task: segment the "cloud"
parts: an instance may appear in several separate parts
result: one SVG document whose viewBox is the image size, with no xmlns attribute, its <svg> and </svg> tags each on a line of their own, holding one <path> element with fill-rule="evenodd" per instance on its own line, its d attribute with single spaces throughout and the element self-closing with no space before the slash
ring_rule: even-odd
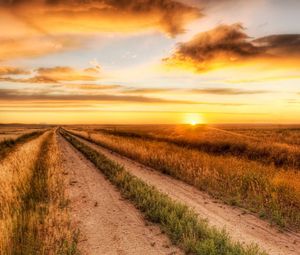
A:
<svg viewBox="0 0 300 255">
<path fill-rule="evenodd" d="M 88 68 L 80 70 L 65 66 L 55 66 L 57 67 L 41 68 L 34 70 L 34 76 L 27 78 L 17 78 L 5 75 L 11 74 L 9 75 L 24 74 L 29 74 L 31 73 L 21 69 L 10 67 L 0 67 L 0 81 L 24 83 L 49 83 L 56 84 L 61 82 L 70 81 L 95 81 L 99 79 L 101 75 L 101 73 L 98 68 Z"/>
<path fill-rule="evenodd" d="M 185 3 L 174 0 L 159 0 L 157 1 L 147 0 L 57 0 L 0 0 L 0 31 L 6 31 L 0 35 L 0 61 L 4 61 L 23 58 L 33 58 L 72 50 L 84 47 L 96 35 L 110 33 L 124 34 L 131 33 L 136 33 L 148 31 L 159 31 L 171 36 L 184 32 L 186 25 L 193 20 L 201 16 L 200 10 Z M 96 60 L 92 60 L 96 68 L 100 68 Z"/>
<path fill-rule="evenodd" d="M 22 58 L 34 58 L 46 55 L 75 49 L 82 46 L 81 39 L 70 36 L 56 36 L 55 38 L 47 36 L 42 35 L 32 35 L 28 36 L 26 35 L 18 36 L 12 35 L 14 36 L 7 38 L 0 34 L 0 61 L 4 61 Z M 9 24 L 2 30 L 9 30 Z M 6 20 L 3 20 L 4 24 L 7 24 Z M 11 29 L 14 30 L 13 26 Z M 1 23 L 0 25 L 1 30 Z M 0 21 L 1 22 L 1 16 Z"/>
<path fill-rule="evenodd" d="M 300 34 L 282 35 L 275 35 L 258 38 L 253 40 L 245 32 L 244 27 L 240 24 L 234 24 L 232 25 L 221 25 L 211 30 L 199 34 L 187 42 L 179 44 L 174 53 L 169 57 L 162 60 L 167 66 L 179 68 L 191 69 L 199 73 L 216 69 L 248 63 L 255 60 L 266 61 L 270 64 L 274 64 L 273 60 L 278 62 L 282 60 L 293 59 L 297 62 L 300 55 Z"/>
<path fill-rule="evenodd" d="M 85 1 L 79 0 L 38 0 L 34 1 L 20 0 L 5 0 L 0 2 L 3 9 L 12 10 L 14 15 L 32 29 L 44 34 L 55 33 L 102 32 L 128 32 L 149 29 L 158 29 L 172 36 L 183 32 L 186 24 L 192 20 L 200 16 L 200 11 L 196 8 L 175 0 L 161 0 L 157 1 L 147 0 L 89 0 Z"/>
<path fill-rule="evenodd" d="M 129 88 L 131 89 L 126 89 L 122 91 L 122 93 L 127 94 L 151 94 L 162 93 L 174 91 L 176 89 L 164 88 Z"/>
<path fill-rule="evenodd" d="M 98 69 L 94 68 L 89 68 L 81 70 L 77 70 L 73 68 L 64 66 L 55 66 L 57 67 L 44 68 L 40 68 L 36 69 L 37 75 L 37 77 L 44 77 L 55 80 L 58 82 L 63 81 L 94 81 L 99 79 L 100 72 Z"/>
<path fill-rule="evenodd" d="M 4 77 L 0 77 L 0 82 L 6 82 L 23 83 L 30 83 L 28 84 L 37 83 L 39 84 L 44 83 L 54 84 L 58 83 L 58 81 L 54 79 L 48 77 L 40 76 L 33 76 L 35 77 L 25 78 L 20 78 Z"/>
<path fill-rule="evenodd" d="M 140 96 L 124 96 L 104 94 L 92 94 L 94 95 L 86 94 L 52 94 L 48 92 L 46 93 L 41 92 L 37 93 L 25 93 L 18 90 L 12 89 L 0 89 L 0 100 L 10 101 L 45 101 L 43 100 L 50 101 L 84 101 L 107 102 L 120 102 L 143 103 L 151 103 L 174 104 L 199 104 L 196 102 L 181 100 L 172 100 L 157 98 L 146 97 Z"/>
<path fill-rule="evenodd" d="M 201 94 L 205 94 L 224 95 L 246 95 L 259 94 L 266 93 L 269 91 L 257 90 L 249 90 L 230 88 L 197 88 L 193 89 L 175 88 L 140 88 L 136 89 L 126 89 L 122 91 L 122 93 L 127 94 L 152 94 L 169 93 L 174 92 L 178 93 Z"/>
<path fill-rule="evenodd" d="M 268 54 L 272 56 L 283 56 L 295 54 L 296 56 L 300 56 L 300 34 L 284 34 L 280 35 L 272 35 L 264 37 L 259 38 L 252 41 L 252 42 L 255 46 L 260 48 L 262 49 Z"/>
<path fill-rule="evenodd" d="M 227 83 L 235 84 L 248 83 L 268 82 L 283 80 L 287 80 L 300 79 L 300 75 L 272 75 L 274 76 L 262 77 L 255 78 L 239 79 L 234 79 L 226 80 Z"/>
<path fill-rule="evenodd" d="M 90 61 L 89 64 L 90 64 L 96 68 L 96 69 L 101 70 L 101 65 L 99 64 L 97 59 L 94 59 Z"/>
<path fill-rule="evenodd" d="M 224 95 L 244 95 L 261 94 L 266 93 L 269 91 L 257 90 L 248 90 L 229 88 L 205 88 L 203 89 L 194 89 L 190 90 L 190 92 L 204 94 Z"/>
<path fill-rule="evenodd" d="M 59 103 L 76 101 L 77 102 L 85 102 L 85 101 L 98 103 L 107 102 L 116 102 L 139 103 L 143 103 L 166 104 L 176 104 L 203 105 L 226 106 L 239 106 L 248 105 L 242 103 L 220 102 L 203 102 L 183 100 L 176 100 L 150 97 L 140 96 L 142 95 L 135 96 L 103 94 L 54 94 L 51 90 L 37 91 L 28 91 L 13 89 L 0 89 L 0 101 L 6 101 L 23 102 L 27 101 L 31 103 L 36 101 L 41 102 L 61 102 Z"/>
<path fill-rule="evenodd" d="M 60 66 L 45 68 L 42 67 L 35 70 L 33 73 L 19 68 L 13 67 L 0 67 L 0 82 L 30 83 L 32 84 L 34 83 L 39 84 L 43 83 L 52 84 L 58 84 L 62 82 L 71 81 L 95 81 L 99 79 L 101 75 L 101 73 L 98 68 L 75 69 L 70 67 L 64 66 Z M 24 78 L 17 77 L 13 77 L 10 75 L 18 75 L 23 73 L 24 75 L 33 74 L 33 76 Z M 88 89 L 88 86 L 81 85 L 81 89 L 82 88 Z M 90 89 L 93 86 L 89 86 Z"/>
<path fill-rule="evenodd" d="M 0 66 L 0 76 L 13 75 L 23 75 L 30 74 L 30 72 L 24 69 L 16 67 L 4 66 Z"/>
<path fill-rule="evenodd" d="M 65 84 L 66 87 L 71 88 L 78 88 L 84 90 L 104 90 L 115 89 L 122 88 L 122 86 L 120 85 L 113 85 L 115 84 L 110 85 L 94 84 Z"/>
</svg>

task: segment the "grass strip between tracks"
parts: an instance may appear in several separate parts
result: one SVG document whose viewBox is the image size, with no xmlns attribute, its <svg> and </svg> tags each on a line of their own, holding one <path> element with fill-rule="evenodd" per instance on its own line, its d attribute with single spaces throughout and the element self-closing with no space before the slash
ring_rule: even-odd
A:
<svg viewBox="0 0 300 255">
<path fill-rule="evenodd" d="M 38 137 L 46 131 L 35 131 L 33 132 L 24 134 L 15 139 L 6 139 L 0 142 L 0 160 L 3 158 L 17 146 L 17 145 L 22 144 L 31 140 Z"/>
<path fill-rule="evenodd" d="M 17 210 L 14 224 L 12 241 L 12 255 L 18 255 L 61 254 L 70 255 L 78 255 L 77 244 L 77 238 L 78 234 L 69 220 L 68 213 L 67 201 L 64 196 L 64 184 L 60 177 L 60 169 L 57 160 L 57 148 L 54 143 L 54 135 L 52 130 L 45 138 L 41 145 L 38 157 L 33 168 L 31 177 L 27 185 L 27 189 L 21 194 L 22 198 L 22 206 Z"/>
<path fill-rule="evenodd" d="M 66 139 L 101 171 L 120 191 L 123 196 L 132 201 L 135 205 L 145 216 L 150 221 L 158 224 L 161 228 L 170 238 L 172 242 L 180 247 L 188 254 L 215 255 L 261 255 L 266 253 L 260 251 L 258 247 L 253 245 L 249 246 L 243 246 L 239 243 L 236 243 L 231 240 L 225 230 L 221 231 L 209 226 L 206 221 L 201 219 L 190 209 L 186 206 L 180 203 L 174 201 L 165 194 L 161 193 L 154 187 L 147 184 L 141 180 L 127 172 L 122 166 L 116 163 L 97 151 L 86 145 L 64 130 L 60 132 Z"/>
</svg>

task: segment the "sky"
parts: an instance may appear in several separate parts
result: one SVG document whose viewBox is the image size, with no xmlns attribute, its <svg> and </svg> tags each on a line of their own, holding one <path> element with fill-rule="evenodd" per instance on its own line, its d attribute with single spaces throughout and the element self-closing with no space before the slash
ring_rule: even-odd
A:
<svg viewBox="0 0 300 255">
<path fill-rule="evenodd" d="M 0 0 L 0 123 L 110 124 L 245 123 L 300 123 L 300 0 L 255 0 L 251 1 L 237 0 L 176 0 Z"/>
</svg>

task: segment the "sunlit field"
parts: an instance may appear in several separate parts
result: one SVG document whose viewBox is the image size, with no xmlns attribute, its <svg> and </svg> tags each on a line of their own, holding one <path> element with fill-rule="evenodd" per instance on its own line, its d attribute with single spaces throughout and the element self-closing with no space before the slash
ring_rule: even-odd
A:
<svg viewBox="0 0 300 255">
<path fill-rule="evenodd" d="M 15 126 L 3 125 L 1 132 L 5 134 L 18 133 L 14 138 L 10 137 L 0 142 L 0 154 L 1 169 L 0 176 L 0 255 L 17 254 L 81 254 L 81 242 L 87 241 L 87 231 L 105 227 L 112 228 L 112 224 L 121 224 L 116 221 L 118 210 L 109 208 L 116 203 L 121 203 L 117 206 L 123 213 L 137 213 L 141 219 L 137 222 L 145 221 L 138 231 L 147 231 L 148 226 L 156 226 L 170 243 L 164 248 L 148 243 L 154 253 L 163 254 L 168 252 L 161 249 L 177 249 L 186 254 L 231 254 L 248 255 L 269 254 L 286 249 L 296 255 L 298 235 L 300 228 L 300 213 L 299 134 L 299 126 L 286 126 L 282 127 L 268 126 L 232 125 L 214 126 L 190 123 L 182 125 L 96 125 L 38 126 L 34 128 L 25 125 Z M 105 188 L 108 195 L 108 204 L 102 205 L 101 198 L 104 194 L 90 191 L 97 185 L 99 175 L 106 177 L 101 182 L 108 182 L 116 188 Z M 203 203 L 203 207 L 195 208 L 191 204 L 190 198 Z M 242 237 L 235 232 L 235 227 L 241 231 L 254 231 Z M 112 200 L 112 192 L 117 192 L 123 199 Z M 168 185 L 174 193 L 165 192 L 162 185 Z M 218 225 L 212 220 L 222 216 L 222 223 Z M 91 225 L 90 218 L 105 221 Z M 241 218 L 237 223 L 230 223 L 231 217 Z M 93 183 L 85 178 L 92 173 Z M 137 228 L 134 224 L 132 229 L 129 233 L 134 234 Z M 203 214 L 210 203 L 211 211 Z M 287 245 L 278 244 L 276 237 Z M 78 192 L 83 189 L 88 190 L 83 195 Z M 180 199 L 181 191 L 187 196 Z M 131 226 L 128 221 L 121 226 Z M 94 210 L 99 210 L 100 215 L 94 214 Z M 92 195 L 93 200 L 87 199 Z M 139 238 L 144 235 L 139 233 Z"/>
<path fill-rule="evenodd" d="M 37 126 L 29 126 L 23 127 L 10 125 L 8 126 L 3 125 L 2 127 L 0 124 L 0 142 L 4 141 L 5 140 L 9 140 L 9 139 L 13 140 L 27 133 L 30 133 L 35 131 L 39 131 L 41 129 Z"/>
<path fill-rule="evenodd" d="M 32 132 L 26 125 L 16 130 L 22 130 L 22 135 L 14 139 L 10 137 L 9 140 L 3 140 L 0 144 L 0 158 L 1 162 L 0 183 L 0 254 L 75 254 L 75 244 L 76 232 L 73 228 L 69 218 L 67 207 L 67 201 L 64 192 L 64 181 L 59 162 L 59 158 L 57 144 L 55 137 L 55 130 L 49 130 L 48 128 L 40 126 L 37 131 Z M 10 133 L 13 128 L 4 127 L 1 131 L 3 133 Z"/>
<path fill-rule="evenodd" d="M 281 133 L 280 129 L 271 127 L 266 128 L 252 127 L 217 127 L 180 125 L 182 126 L 105 126 L 75 127 L 69 128 L 72 132 L 128 157 L 169 175 L 173 176 L 190 184 L 231 205 L 241 207 L 253 212 L 259 217 L 263 218 L 279 226 L 299 230 L 300 226 L 300 176 L 299 172 L 300 162 L 300 148 L 297 144 L 297 139 L 291 144 L 282 141 L 281 137 L 275 135 Z M 292 127 L 284 127 L 281 131 L 294 137 L 299 137 L 299 129 Z M 266 131 L 269 139 L 266 138 Z"/>
</svg>

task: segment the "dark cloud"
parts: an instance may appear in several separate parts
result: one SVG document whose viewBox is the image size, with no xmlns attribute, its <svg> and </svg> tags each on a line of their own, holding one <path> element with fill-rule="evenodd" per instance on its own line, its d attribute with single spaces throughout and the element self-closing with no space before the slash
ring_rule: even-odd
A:
<svg viewBox="0 0 300 255">
<path fill-rule="evenodd" d="M 98 103 L 103 102 L 115 102 L 148 103 L 175 104 L 194 104 L 203 105 L 226 106 L 241 106 L 247 104 L 224 102 L 199 102 L 183 100 L 172 100 L 159 98 L 155 98 L 142 96 L 127 96 L 121 95 L 99 94 L 92 94 L 94 95 L 86 94 L 54 94 L 49 91 L 42 91 L 34 93 L 26 93 L 26 91 L 21 91 L 13 89 L 0 89 L 0 100 L 5 101 L 23 101 L 35 102 L 37 101 L 41 102 L 45 101 L 60 102 L 62 103 L 68 101 L 93 101 Z"/>
<path fill-rule="evenodd" d="M 57 26 L 56 20 L 64 20 L 59 29 L 67 28 L 72 31 L 76 30 L 80 30 L 80 26 L 100 31 L 101 33 L 101 28 L 111 28 L 112 31 L 118 30 L 122 33 L 123 25 L 127 23 L 131 24 L 131 28 L 144 29 L 154 27 L 159 27 L 169 34 L 174 35 L 182 33 L 187 22 L 196 18 L 200 17 L 200 12 L 198 8 L 192 7 L 183 2 L 172 0 L 79 0 L 37 0 L 33 1 L 23 0 L 5 0 L 0 2 L 3 7 L 10 8 L 14 10 L 16 16 L 34 29 L 43 33 L 47 33 Z M 109 21 L 112 22 L 109 27 Z M 56 26 L 50 27 L 51 24 Z M 35 16 L 27 15 L 34 14 Z"/>
<path fill-rule="evenodd" d="M 201 72 L 246 62 L 255 59 L 283 59 L 296 58 L 300 56 L 300 35 L 296 34 L 286 35 L 274 35 L 255 39 L 251 39 L 245 32 L 244 27 L 240 24 L 234 24 L 232 25 L 221 25 L 209 31 L 198 34 L 191 40 L 187 42 L 179 44 L 173 55 L 163 60 L 167 65 L 178 67 L 188 67 L 196 69 L 196 71 Z"/>
<path fill-rule="evenodd" d="M 158 103 L 181 104 L 197 104 L 196 102 L 180 100 L 170 100 L 157 98 L 153 98 L 140 96 L 124 96 L 101 94 L 94 95 L 84 94 L 61 94 L 39 93 L 33 93 L 27 94 L 18 90 L 10 89 L 0 89 L 0 100 L 26 101 L 45 100 L 50 100 L 57 101 L 55 100 L 66 101 L 102 101 L 127 102 L 150 103 Z"/>
<path fill-rule="evenodd" d="M 266 93 L 269 91 L 257 90 L 247 90 L 231 88 L 206 88 L 202 89 L 195 89 L 189 90 L 194 93 L 206 94 L 225 95 L 244 95 L 261 94 Z"/>
<path fill-rule="evenodd" d="M 13 82 L 28 83 L 58 83 L 66 81 L 97 81 L 100 77 L 100 71 L 95 68 L 90 68 L 79 70 L 69 67 L 64 67 L 56 66 L 58 67 L 46 68 L 39 68 L 35 70 L 35 75 L 31 77 L 27 78 L 14 78 L 6 76 L 0 77 L 1 81 Z"/>
<path fill-rule="evenodd" d="M 256 39 L 251 42 L 257 47 L 261 48 L 267 53 L 271 55 L 278 56 L 283 56 L 295 54 L 299 56 L 300 54 L 300 34 L 284 34 L 280 35 L 272 35 Z"/>
<path fill-rule="evenodd" d="M 33 73 L 26 71 L 22 69 L 11 67 L 0 67 L 0 81 L 5 82 L 31 83 L 48 83 L 57 84 L 61 82 L 68 81 L 95 81 L 99 79 L 101 74 L 99 68 L 87 68 L 82 70 L 78 70 L 70 67 L 60 66 L 55 67 L 47 68 L 39 68 L 34 71 L 36 73 L 31 77 L 27 78 L 23 78 L 7 76 L 8 75 L 29 74 Z M 88 88 L 86 85 L 86 89 Z"/>
</svg>

